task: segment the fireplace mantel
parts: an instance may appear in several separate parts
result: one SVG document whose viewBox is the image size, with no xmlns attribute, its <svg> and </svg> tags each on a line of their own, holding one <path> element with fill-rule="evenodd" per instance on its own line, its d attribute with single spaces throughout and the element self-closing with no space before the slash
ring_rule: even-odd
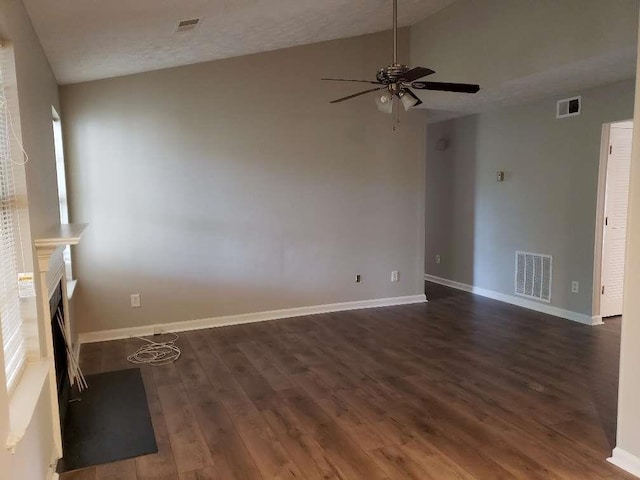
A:
<svg viewBox="0 0 640 480">
<path fill-rule="evenodd" d="M 57 249 L 69 245 L 77 245 L 88 224 L 63 224 L 45 232 L 43 236 L 34 240 L 38 261 L 39 273 L 48 272 L 50 266 L 49 262 L 52 256 Z"/>
<path fill-rule="evenodd" d="M 35 239 L 34 244 L 37 249 L 55 248 L 59 246 L 74 245 L 78 244 L 82 235 L 88 224 L 63 224 L 45 232 L 42 237 Z"/>
</svg>

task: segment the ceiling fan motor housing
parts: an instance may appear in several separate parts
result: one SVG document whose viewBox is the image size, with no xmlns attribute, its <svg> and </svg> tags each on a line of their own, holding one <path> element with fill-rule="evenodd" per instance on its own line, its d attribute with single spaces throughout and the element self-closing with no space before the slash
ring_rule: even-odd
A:
<svg viewBox="0 0 640 480">
<path fill-rule="evenodd" d="M 399 64 L 393 64 L 385 68 L 379 70 L 377 74 L 377 80 L 381 83 L 385 85 L 393 84 L 399 82 L 403 77 L 410 69 L 408 66 Z"/>
</svg>

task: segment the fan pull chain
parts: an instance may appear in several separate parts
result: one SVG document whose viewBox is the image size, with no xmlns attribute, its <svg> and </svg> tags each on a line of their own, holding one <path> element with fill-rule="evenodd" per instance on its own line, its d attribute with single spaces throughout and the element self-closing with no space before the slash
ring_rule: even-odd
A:
<svg viewBox="0 0 640 480">
<path fill-rule="evenodd" d="M 394 97 L 393 99 L 395 110 L 395 115 L 392 115 L 392 123 L 393 121 L 392 130 L 395 132 L 397 129 L 397 125 L 401 124 L 400 123 L 400 105 L 401 107 L 399 100 Z"/>
</svg>

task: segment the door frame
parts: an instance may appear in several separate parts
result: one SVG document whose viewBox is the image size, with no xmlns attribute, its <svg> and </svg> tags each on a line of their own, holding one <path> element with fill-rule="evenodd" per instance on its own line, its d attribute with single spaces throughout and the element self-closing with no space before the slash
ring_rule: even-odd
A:
<svg viewBox="0 0 640 480">
<path fill-rule="evenodd" d="M 606 193 L 606 186 L 611 126 L 615 124 L 633 122 L 633 119 L 605 123 L 602 125 L 600 154 L 598 178 L 597 191 L 596 220 L 595 231 L 594 254 L 593 282 L 592 305 L 592 317 L 594 325 L 603 324 L 601 313 L 601 291 L 602 269 L 602 261 L 604 234 L 604 216 Z"/>
</svg>

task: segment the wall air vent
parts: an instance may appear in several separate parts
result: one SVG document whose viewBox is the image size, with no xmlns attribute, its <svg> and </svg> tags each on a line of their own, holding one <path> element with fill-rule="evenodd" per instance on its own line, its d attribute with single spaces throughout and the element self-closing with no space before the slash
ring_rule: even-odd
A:
<svg viewBox="0 0 640 480">
<path fill-rule="evenodd" d="M 581 96 L 574 97 L 565 99 L 557 101 L 557 118 L 563 118 L 575 116 L 580 115 L 581 111 Z"/>
<path fill-rule="evenodd" d="M 179 21 L 175 29 L 175 33 L 183 33 L 192 31 L 196 29 L 200 22 L 200 18 L 194 18 L 190 19 L 187 19 Z"/>
<path fill-rule="evenodd" d="M 515 265 L 515 293 L 518 295 L 550 303 L 551 299 L 552 265 L 552 256 L 548 255 L 517 251 Z"/>
</svg>

